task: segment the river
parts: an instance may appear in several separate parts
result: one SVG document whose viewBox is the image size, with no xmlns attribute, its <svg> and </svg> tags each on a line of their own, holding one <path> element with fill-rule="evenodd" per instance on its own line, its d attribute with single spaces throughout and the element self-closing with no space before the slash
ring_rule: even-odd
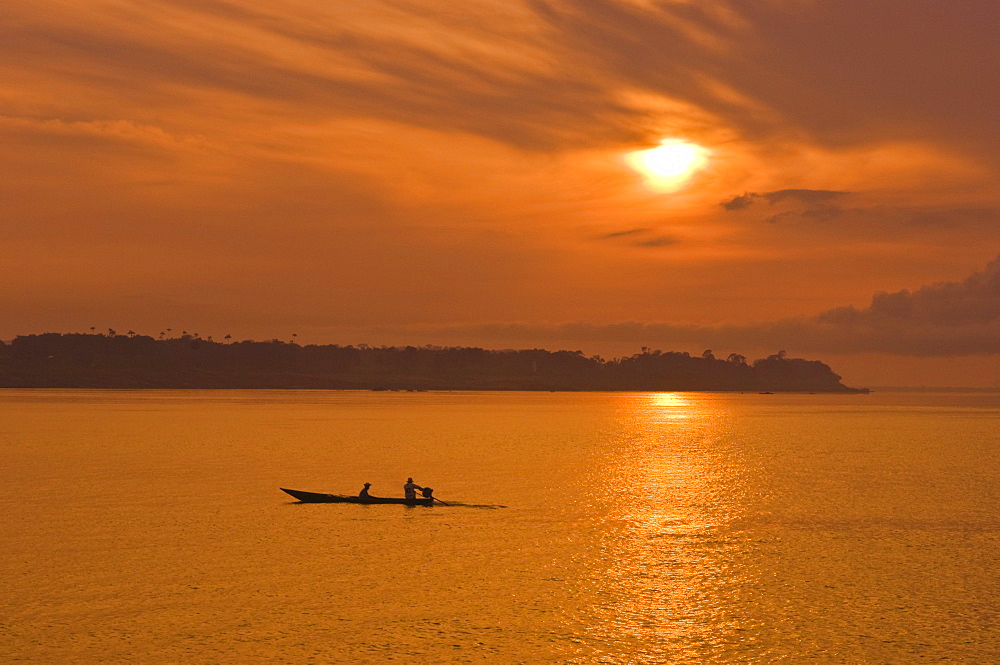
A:
<svg viewBox="0 0 1000 665">
<path fill-rule="evenodd" d="M 1000 577 L 1000 395 L 978 393 L 825 394 L 232 391 L 2 390 L 0 394 L 0 504 L 3 516 L 0 661 L 7 663 L 610 663 L 1000 663 Z M 278 487 L 353 494 L 369 481 L 374 495 L 399 496 L 409 475 L 451 505 L 429 507 L 296 503 Z"/>
</svg>

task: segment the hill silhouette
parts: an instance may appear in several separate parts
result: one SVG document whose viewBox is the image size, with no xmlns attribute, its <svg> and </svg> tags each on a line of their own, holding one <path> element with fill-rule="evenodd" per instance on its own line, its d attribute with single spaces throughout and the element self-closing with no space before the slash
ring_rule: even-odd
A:
<svg viewBox="0 0 1000 665">
<path fill-rule="evenodd" d="M 570 390 L 867 392 L 846 387 L 828 365 L 819 361 L 789 358 L 782 352 L 750 362 L 737 353 L 721 360 L 708 351 L 701 355 L 645 349 L 636 355 L 608 360 L 585 356 L 581 351 L 513 350 L 489 350 L 471 347 L 382 347 L 296 344 L 277 340 L 222 343 L 189 335 L 164 340 L 137 334 L 120 335 L 50 333 L 19 336 L 9 343 L 0 342 L 0 388 L 304 388 L 396 390 Z"/>
</svg>

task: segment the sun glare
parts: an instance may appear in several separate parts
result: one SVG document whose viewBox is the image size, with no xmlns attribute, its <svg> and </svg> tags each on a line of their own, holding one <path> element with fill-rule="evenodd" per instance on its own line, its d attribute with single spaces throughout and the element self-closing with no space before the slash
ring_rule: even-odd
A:
<svg viewBox="0 0 1000 665">
<path fill-rule="evenodd" d="M 697 171 L 707 163 L 708 151 L 699 145 L 685 141 L 672 139 L 661 141 L 660 147 L 629 153 L 626 157 L 626 161 L 631 167 L 644 175 L 651 184 L 663 188 L 676 188 L 683 184 Z"/>
</svg>

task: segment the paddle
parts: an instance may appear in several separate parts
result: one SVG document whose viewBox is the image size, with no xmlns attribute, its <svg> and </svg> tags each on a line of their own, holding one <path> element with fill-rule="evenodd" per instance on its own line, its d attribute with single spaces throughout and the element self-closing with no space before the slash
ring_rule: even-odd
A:
<svg viewBox="0 0 1000 665">
<path fill-rule="evenodd" d="M 443 505 L 447 505 L 446 506 L 451 505 L 437 498 L 432 496 L 431 498 L 436 501 L 437 501 Z"/>
</svg>

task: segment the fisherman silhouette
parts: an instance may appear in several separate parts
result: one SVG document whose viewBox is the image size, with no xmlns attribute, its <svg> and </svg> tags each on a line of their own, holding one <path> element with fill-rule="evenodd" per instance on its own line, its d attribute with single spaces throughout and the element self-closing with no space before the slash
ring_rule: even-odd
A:
<svg viewBox="0 0 1000 665">
<path fill-rule="evenodd" d="M 404 491 L 405 499 L 410 500 L 416 500 L 416 490 L 422 490 L 425 489 L 415 484 L 412 478 L 408 478 L 406 484 L 404 484 Z"/>
</svg>

